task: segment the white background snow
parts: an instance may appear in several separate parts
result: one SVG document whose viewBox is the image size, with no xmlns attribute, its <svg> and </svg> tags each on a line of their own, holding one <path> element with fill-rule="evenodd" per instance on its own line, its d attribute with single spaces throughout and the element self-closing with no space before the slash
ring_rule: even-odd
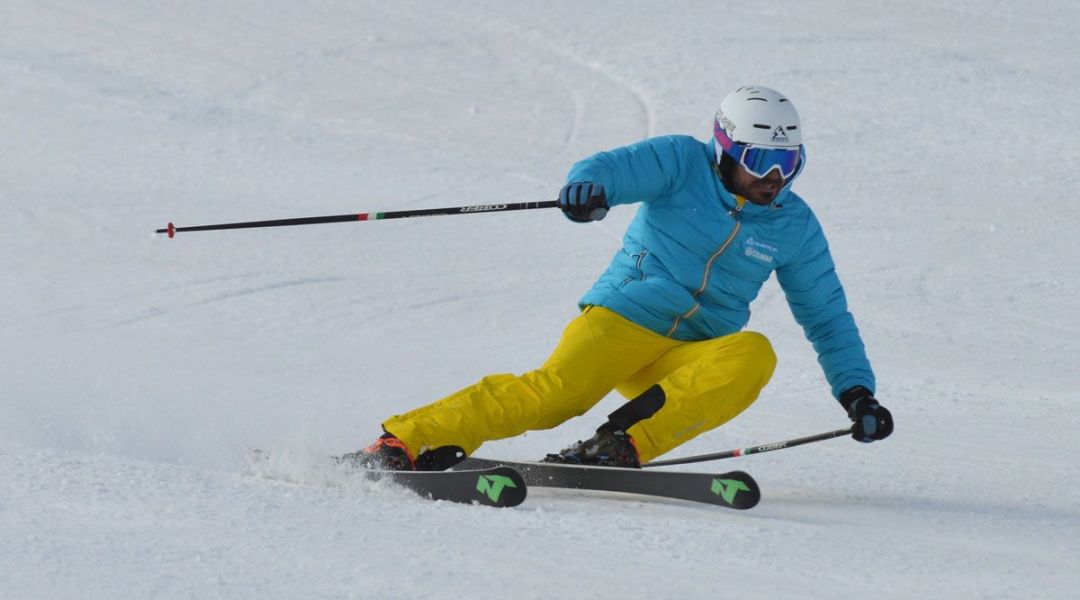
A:
<svg viewBox="0 0 1080 600">
<path fill-rule="evenodd" d="M 1080 4 L 1068 0 L 1021 3 L 988 1 L 592 2 L 142 1 L 3 0 L 0 20 L 0 598 L 444 598 L 567 597 L 1068 598 L 1080 587 L 1079 362 Z M 321 467 L 321 458 L 369 444 L 384 417 L 436 399 L 491 372 L 524 372 L 540 364 L 615 249 L 634 208 L 618 208 L 602 223 L 578 227 L 554 211 L 155 236 L 158 226 L 553 199 L 574 160 L 660 133 L 707 137 L 721 96 L 745 83 L 775 86 L 793 98 L 803 117 L 809 163 L 796 187 L 821 217 L 878 376 L 878 396 L 896 417 L 896 435 L 872 446 L 843 439 L 705 466 L 753 472 L 764 492 L 762 504 L 745 514 L 686 503 L 533 491 L 524 505 L 506 510 L 428 502 L 391 487 L 358 482 Z M 847 423 L 774 282 L 756 301 L 750 327 L 771 337 L 781 361 L 775 378 L 745 415 L 672 453 L 711 452 L 836 429 Z M 553 430 L 488 444 L 479 454 L 530 460 L 587 435 L 620 400 L 612 395 L 587 415 Z M 244 466 L 253 446 L 276 456 L 269 472 Z"/>
</svg>

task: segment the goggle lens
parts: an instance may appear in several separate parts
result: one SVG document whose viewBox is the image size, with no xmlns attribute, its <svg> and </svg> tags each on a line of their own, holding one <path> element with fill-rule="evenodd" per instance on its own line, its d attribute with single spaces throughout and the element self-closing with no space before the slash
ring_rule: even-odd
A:
<svg viewBox="0 0 1080 600">
<path fill-rule="evenodd" d="M 801 152 L 801 147 L 791 148 L 776 148 L 751 146 L 731 140 L 717 121 L 714 126 L 714 135 L 724 152 L 733 158 L 749 172 L 756 177 L 762 178 L 768 175 L 774 169 L 778 170 L 783 178 L 787 179 L 794 175 L 799 163 Z"/>
<path fill-rule="evenodd" d="M 756 177 L 761 178 L 766 176 L 774 169 L 778 170 L 784 179 L 788 179 L 794 174 L 799 162 L 800 148 L 771 148 L 744 146 L 739 162 L 745 169 Z"/>
</svg>

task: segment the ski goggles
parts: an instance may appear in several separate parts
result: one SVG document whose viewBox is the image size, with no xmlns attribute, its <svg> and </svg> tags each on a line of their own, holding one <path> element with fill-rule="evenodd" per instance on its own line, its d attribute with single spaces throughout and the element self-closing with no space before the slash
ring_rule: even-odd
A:
<svg viewBox="0 0 1080 600">
<path fill-rule="evenodd" d="M 799 165 L 802 147 L 786 148 L 762 147 L 736 142 L 730 139 L 718 122 L 714 130 L 714 136 L 724 153 L 734 159 L 751 174 L 758 178 L 763 178 L 776 169 L 784 179 L 789 179 L 796 171 Z"/>
</svg>

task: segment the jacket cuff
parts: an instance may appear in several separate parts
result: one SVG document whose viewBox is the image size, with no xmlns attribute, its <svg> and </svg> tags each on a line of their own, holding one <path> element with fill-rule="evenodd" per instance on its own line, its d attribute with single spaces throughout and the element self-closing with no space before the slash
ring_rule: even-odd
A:
<svg viewBox="0 0 1080 600">
<path fill-rule="evenodd" d="M 843 391 L 837 400 L 850 416 L 852 413 L 852 407 L 856 401 L 862 398 L 867 397 L 873 398 L 874 392 L 864 386 L 858 385 Z"/>
</svg>

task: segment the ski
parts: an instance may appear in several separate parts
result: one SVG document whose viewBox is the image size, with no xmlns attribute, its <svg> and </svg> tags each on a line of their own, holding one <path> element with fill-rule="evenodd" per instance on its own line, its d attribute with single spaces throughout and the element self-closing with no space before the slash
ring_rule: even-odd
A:
<svg viewBox="0 0 1080 600">
<path fill-rule="evenodd" d="M 520 473 L 512 467 L 500 465 L 492 465 L 473 469 L 444 471 L 378 471 L 357 469 L 357 472 L 370 479 L 379 481 L 386 480 L 406 488 L 428 499 L 500 507 L 511 507 L 519 505 L 525 500 L 527 493 L 527 483 Z"/>
<path fill-rule="evenodd" d="M 521 474 L 512 467 L 493 465 L 464 470 L 448 471 L 407 471 L 371 470 L 351 465 L 340 457 L 329 457 L 334 468 L 344 469 L 348 474 L 362 477 L 374 481 L 387 481 L 413 491 L 424 498 L 469 504 L 479 504 L 498 507 L 512 507 L 521 504 L 527 496 L 527 485 Z M 291 481 L 292 478 L 267 473 L 267 466 L 272 462 L 269 452 L 252 448 L 246 456 L 248 471 L 261 476 Z"/>
<path fill-rule="evenodd" d="M 457 465 L 456 469 L 479 469 L 500 466 L 509 467 L 519 472 L 528 486 L 563 488 L 637 494 L 685 500 L 744 510 L 754 507 L 760 500 L 760 488 L 749 474 L 739 471 L 714 474 L 710 473 L 647 470 L 626 468 L 569 465 L 557 463 L 521 462 L 476 458 L 469 458 Z"/>
</svg>

